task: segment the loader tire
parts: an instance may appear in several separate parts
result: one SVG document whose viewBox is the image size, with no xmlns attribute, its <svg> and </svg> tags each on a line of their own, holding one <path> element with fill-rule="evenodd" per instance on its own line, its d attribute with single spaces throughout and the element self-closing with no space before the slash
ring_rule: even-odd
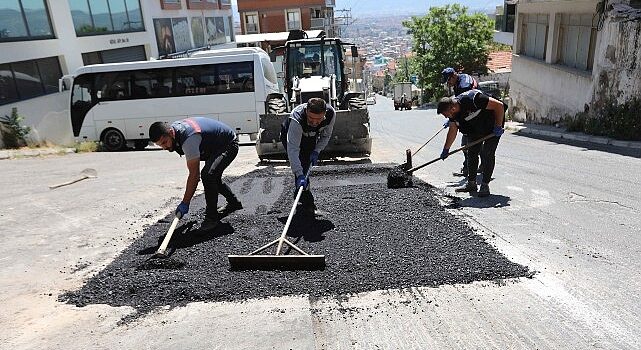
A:
<svg viewBox="0 0 641 350">
<path fill-rule="evenodd" d="M 353 97 L 348 100 L 348 109 L 351 110 L 358 110 L 365 109 L 366 107 L 365 100 L 361 99 L 362 98 Z"/>
<path fill-rule="evenodd" d="M 287 112 L 287 108 L 286 103 L 283 99 L 270 99 L 267 104 L 268 109 L 267 112 L 269 114 L 276 114 L 285 113 Z"/>
</svg>

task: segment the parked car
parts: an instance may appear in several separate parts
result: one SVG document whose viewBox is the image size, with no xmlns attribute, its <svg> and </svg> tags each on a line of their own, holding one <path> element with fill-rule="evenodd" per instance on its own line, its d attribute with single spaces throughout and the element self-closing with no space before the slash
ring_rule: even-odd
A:
<svg viewBox="0 0 641 350">
<path fill-rule="evenodd" d="M 367 97 L 366 102 L 367 105 L 372 105 L 376 104 L 376 95 L 373 93 L 369 93 L 371 94 Z"/>
<path fill-rule="evenodd" d="M 501 97 L 501 92 L 499 87 L 499 83 L 495 81 L 482 81 L 484 82 L 479 82 L 479 84 L 478 89 L 482 91 L 486 94 L 496 99 L 500 99 Z"/>
</svg>

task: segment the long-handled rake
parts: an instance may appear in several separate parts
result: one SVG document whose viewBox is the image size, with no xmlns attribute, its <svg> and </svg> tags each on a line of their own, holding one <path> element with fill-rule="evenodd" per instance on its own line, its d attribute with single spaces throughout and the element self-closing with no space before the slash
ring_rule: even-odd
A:
<svg viewBox="0 0 641 350">
<path fill-rule="evenodd" d="M 228 255 L 228 259 L 232 270 L 321 270 L 325 268 L 325 255 L 312 255 L 308 254 L 286 239 L 286 235 L 296 210 L 296 207 L 302 194 L 303 188 L 301 185 L 298 190 L 292 207 L 283 230 L 280 237 L 248 254 L 249 255 Z M 286 244 L 301 254 L 299 255 L 285 255 L 281 253 L 284 244 Z M 277 243 L 277 247 L 275 255 L 257 255 L 261 252 Z M 304 178 L 309 178 L 311 164 Z"/>
<path fill-rule="evenodd" d="M 445 128 L 441 128 L 431 137 L 420 147 L 414 152 L 412 153 L 410 149 L 406 149 L 406 163 L 400 165 L 405 169 L 407 170 L 411 168 L 412 168 L 412 157 L 414 156 L 420 151 L 432 140 L 444 130 L 448 127 L 443 127 Z"/>
</svg>

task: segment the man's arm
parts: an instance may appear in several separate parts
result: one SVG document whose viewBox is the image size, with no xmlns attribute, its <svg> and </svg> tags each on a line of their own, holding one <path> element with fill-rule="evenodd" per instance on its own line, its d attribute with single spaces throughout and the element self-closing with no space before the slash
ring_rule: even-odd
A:
<svg viewBox="0 0 641 350">
<path fill-rule="evenodd" d="M 335 113 L 334 116 L 330 122 L 322 131 L 319 139 L 315 147 L 315 151 L 320 154 L 320 153 L 328 144 L 331 138 L 333 132 L 333 128 L 335 123 L 336 117 Z"/>
<path fill-rule="evenodd" d="M 185 203 L 189 203 L 193 196 L 197 188 L 200 178 L 200 172 L 199 168 L 200 164 L 200 158 L 194 158 L 196 159 L 187 160 L 187 166 L 189 173 L 187 180 L 184 196 L 182 201 Z"/>
<path fill-rule="evenodd" d="M 503 103 L 500 101 L 490 97 L 488 102 L 487 105 L 486 109 L 492 111 L 495 119 L 495 126 L 500 127 L 504 126 L 503 125 L 504 117 L 504 112 L 505 112 Z"/>
<path fill-rule="evenodd" d="M 183 198 L 183 202 L 189 203 L 195 192 L 200 179 L 200 173 L 199 169 L 200 163 L 200 144 L 202 141 L 202 136 L 199 134 L 193 134 L 184 141 L 182 147 L 186 158 L 186 162 L 189 173 Z"/>
<path fill-rule="evenodd" d="M 458 132 L 458 128 L 457 123 L 452 121 L 449 123 L 449 127 L 445 142 L 444 149 L 448 149 L 449 150 L 451 146 L 454 142 L 456 138 Z"/>
<path fill-rule="evenodd" d="M 291 119 L 290 122 L 287 135 L 287 151 L 288 157 L 292 171 L 296 177 L 304 175 L 302 166 L 299 158 L 300 150 L 300 144 L 302 137 L 303 131 L 301 126 L 295 119 Z"/>
</svg>

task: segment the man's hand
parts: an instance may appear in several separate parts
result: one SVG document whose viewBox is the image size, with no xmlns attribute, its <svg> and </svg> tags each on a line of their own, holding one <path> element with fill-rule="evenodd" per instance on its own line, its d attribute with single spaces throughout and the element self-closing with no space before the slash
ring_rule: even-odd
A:
<svg viewBox="0 0 641 350">
<path fill-rule="evenodd" d="M 302 175 L 301 175 L 296 178 L 296 188 L 303 187 L 304 189 L 307 185 L 307 179 Z"/>
<path fill-rule="evenodd" d="M 181 218 L 185 216 L 188 213 L 189 209 L 189 203 L 186 203 L 181 201 L 181 202 L 178 206 L 175 212 L 175 215 L 181 217 Z"/>
<path fill-rule="evenodd" d="M 450 119 L 449 118 L 443 123 L 443 127 L 445 128 L 448 128 L 450 123 Z"/>
<path fill-rule="evenodd" d="M 449 156 L 449 150 L 448 148 L 444 148 L 442 151 L 442 152 L 440 156 L 441 159 L 444 160 Z"/>
<path fill-rule="evenodd" d="M 315 151 L 312 151 L 310 155 L 310 160 L 312 165 L 316 165 L 319 157 L 319 153 Z"/>
<path fill-rule="evenodd" d="M 504 132 L 504 129 L 500 126 L 495 126 L 493 130 L 494 134 L 496 137 L 500 137 Z"/>
</svg>

